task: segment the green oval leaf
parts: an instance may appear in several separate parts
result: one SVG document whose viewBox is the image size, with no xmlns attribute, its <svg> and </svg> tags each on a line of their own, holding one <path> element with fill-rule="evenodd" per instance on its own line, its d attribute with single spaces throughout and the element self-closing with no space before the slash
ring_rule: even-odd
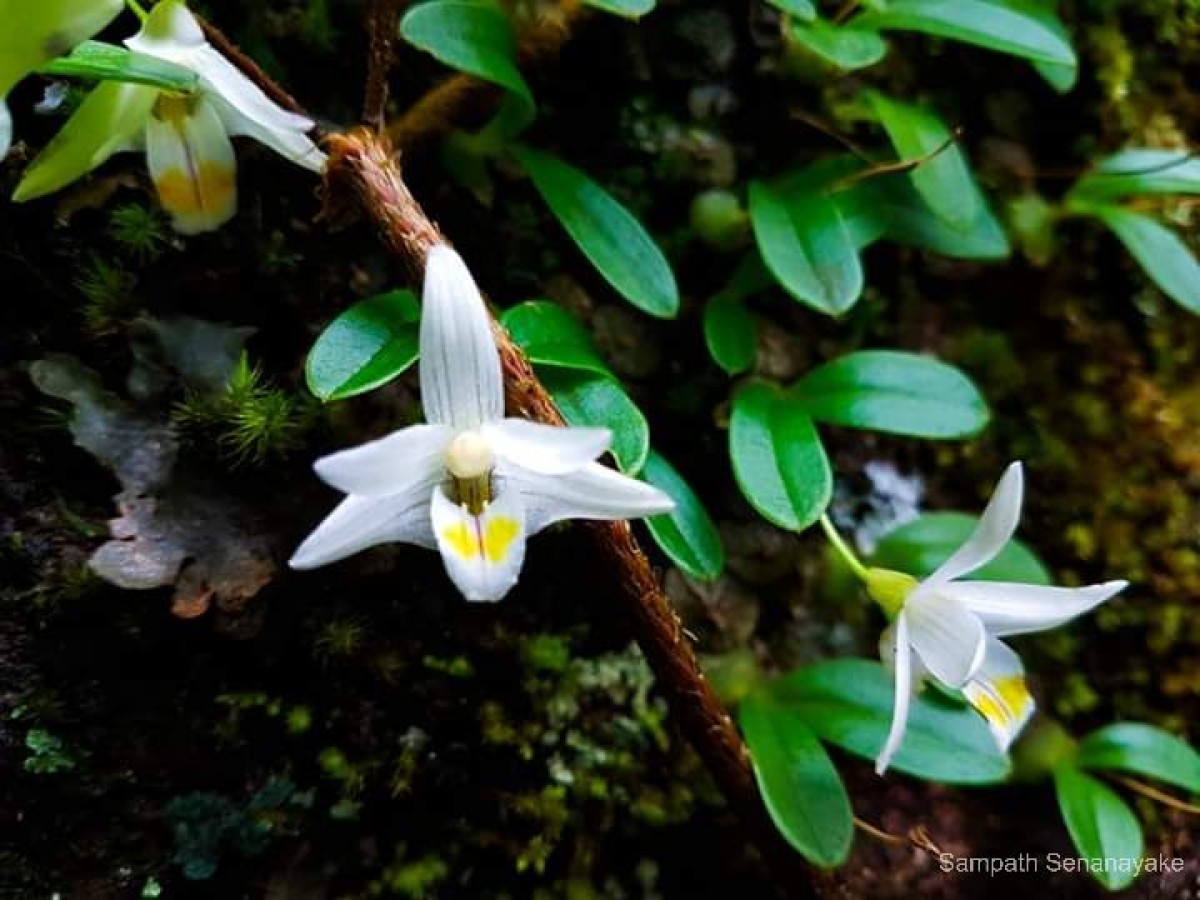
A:
<svg viewBox="0 0 1200 900">
<path fill-rule="evenodd" d="M 532 94 L 517 66 L 515 41 L 510 20 L 502 8 L 485 0 L 429 0 L 410 9 L 400 21 L 400 34 L 405 40 L 449 66 L 498 85 L 522 100 L 531 118 L 534 105 Z"/>
<path fill-rule="evenodd" d="M 1083 858 L 1104 861 L 1105 865 L 1095 868 L 1089 867 L 1089 872 L 1109 890 L 1118 890 L 1129 885 L 1136 876 L 1136 863 L 1142 858 L 1144 849 L 1142 830 L 1136 817 L 1124 800 L 1105 784 L 1068 765 L 1055 770 L 1054 779 L 1059 806 L 1073 842 Z"/>
<path fill-rule="evenodd" d="M 44 75 L 124 82 L 145 85 L 181 93 L 193 93 L 198 87 L 200 77 L 192 70 L 156 57 L 133 52 L 120 47 L 96 41 L 86 41 L 73 49 L 69 56 L 59 58 L 39 68 L 39 72 Z"/>
<path fill-rule="evenodd" d="M 924 159 L 908 176 L 929 207 L 941 218 L 960 230 L 969 228 L 978 215 L 978 190 L 965 158 L 955 142 L 953 134 L 937 114 L 926 108 L 893 100 L 875 91 L 866 91 L 865 97 L 886 131 L 899 157 L 906 160 Z"/>
<path fill-rule="evenodd" d="M 821 422 L 911 436 L 940 439 L 968 437 L 977 433 L 988 423 L 989 413 L 985 402 L 970 379 L 957 368 L 923 355 L 895 351 L 865 350 L 842 356 L 811 371 L 788 390 L 785 403 Z"/>
<path fill-rule="evenodd" d="M 633 215 L 585 174 L 552 155 L 521 145 L 513 145 L 512 152 L 552 212 L 585 255 L 608 282 L 636 307 L 656 317 L 671 318 L 677 314 L 680 300 L 674 275 L 661 250 Z"/>
<path fill-rule="evenodd" d="M 868 67 L 882 60 L 887 52 L 887 44 L 877 31 L 858 27 L 853 24 L 833 24 L 821 18 L 808 21 L 793 22 L 788 34 L 791 39 L 820 58 L 841 69 L 852 70 Z"/>
<path fill-rule="evenodd" d="M 832 493 L 832 474 L 826 454 L 811 418 L 793 405 L 781 402 L 782 390 L 764 382 L 749 382 L 741 387 L 734 396 L 729 437 L 730 454 L 735 477 L 743 494 L 755 509 L 769 521 L 784 529 L 801 531 L 817 520 L 827 507 Z"/>
<path fill-rule="evenodd" d="M 750 216 L 757 244 L 767 266 L 789 293 L 818 311 L 836 316 L 846 312 L 857 300 L 863 288 L 863 272 L 856 248 L 837 207 L 821 189 L 794 186 L 785 191 L 763 182 L 751 182 L 748 191 Z"/>
<path fill-rule="evenodd" d="M 888 532 L 880 539 L 871 559 L 873 565 L 905 572 L 921 579 L 927 577 L 967 540 L 979 521 L 977 516 L 953 512 L 937 512 L 925 514 Z M 975 579 L 1045 585 L 1052 584 L 1050 573 L 1032 550 L 1019 540 L 1014 539 L 990 562 L 973 573 L 971 577 Z"/>
<path fill-rule="evenodd" d="M 575 426 L 608 427 L 613 433 L 612 453 L 622 471 L 629 475 L 636 475 L 645 464 L 649 450 L 649 428 L 646 418 L 625 391 L 613 378 L 584 371 L 550 367 L 539 370 L 539 376 L 569 425 Z"/>
<path fill-rule="evenodd" d="M 573 315 L 557 303 L 546 301 L 529 301 L 510 308 L 501 315 L 501 322 L 533 363 L 590 371 L 602 375 L 611 375 L 609 368 L 597 352 L 589 334 Z"/>
<path fill-rule="evenodd" d="M 630 18 L 638 18 L 652 11 L 655 6 L 655 0 L 582 0 L 583 4 L 611 13 Z"/>
<path fill-rule="evenodd" d="M 1075 53 L 1064 31 L 1048 24 L 1044 10 L 1024 9 L 1022 4 L 1000 0 L 890 0 L 882 9 L 868 12 L 851 21 L 858 27 L 915 31 L 972 44 L 1000 52 L 1044 62 L 1070 66 L 1077 65 Z"/>
<path fill-rule="evenodd" d="M 806 858 L 818 866 L 829 867 L 840 865 L 847 858 L 853 838 L 853 814 L 846 789 L 826 750 L 802 719 L 786 708 L 774 704 L 764 691 L 752 691 L 743 701 L 739 710 L 739 718 L 763 800 L 774 823 L 786 840 Z"/>
<path fill-rule="evenodd" d="M 653 538 L 672 561 L 690 576 L 703 580 L 717 579 L 724 568 L 725 556 L 718 530 L 702 503 L 684 479 L 663 457 L 651 450 L 648 455 L 640 478 L 664 491 L 675 501 L 675 510 L 669 514 L 649 517 L 645 520 Z"/>
<path fill-rule="evenodd" d="M 1200 156 L 1190 151 L 1131 148 L 1119 152 L 1102 161 L 1091 171 L 1079 179 L 1070 192 L 1069 198 L 1084 198 L 1090 201 L 1115 199 L 1131 195 L 1200 194 Z"/>
<path fill-rule="evenodd" d="M 818 663 L 795 671 L 769 684 L 774 702 L 792 711 L 824 740 L 867 759 L 874 759 L 885 744 L 890 726 L 894 696 L 893 680 L 880 663 L 862 659 L 839 659 Z M 999 751 L 983 719 L 967 706 L 939 699 L 929 690 L 913 697 L 904 742 L 893 759 L 892 768 L 932 781 L 961 784 L 983 784 L 1002 781 L 1009 772 L 1008 758 Z"/>
<path fill-rule="evenodd" d="M 803 21 L 810 21 L 816 18 L 817 12 L 811 0 L 766 0 L 766 2 L 775 7 L 784 13 Z"/>
<path fill-rule="evenodd" d="M 315 342 L 307 358 L 305 371 L 308 388 L 322 401 L 341 399 L 363 393 L 381 386 L 399 375 L 415 362 L 418 356 L 419 304 L 411 290 L 398 290 L 369 298 L 354 304 L 330 323 Z"/>
<path fill-rule="evenodd" d="M 1184 739 L 1145 723 L 1123 722 L 1106 726 L 1087 736 L 1079 745 L 1076 762 L 1081 768 L 1124 771 L 1152 777 L 1194 793 L 1200 793 L 1200 755 Z"/>
<path fill-rule="evenodd" d="M 750 369 L 754 362 L 757 346 L 757 327 L 754 318 L 742 300 L 731 294 L 719 293 L 711 298 L 705 307 L 703 325 L 706 343 L 713 360 L 728 374 L 735 375 Z"/>
<path fill-rule="evenodd" d="M 1200 267 L 1187 244 L 1175 233 L 1148 216 L 1117 206 L 1095 206 L 1089 212 L 1105 223 L 1116 235 L 1154 283 L 1169 297 L 1191 312 L 1200 314 Z"/>
</svg>

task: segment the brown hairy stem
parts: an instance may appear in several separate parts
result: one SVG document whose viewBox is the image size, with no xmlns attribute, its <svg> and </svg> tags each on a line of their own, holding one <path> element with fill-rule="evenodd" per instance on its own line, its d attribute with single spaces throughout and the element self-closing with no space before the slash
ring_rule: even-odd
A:
<svg viewBox="0 0 1200 900">
<path fill-rule="evenodd" d="M 791 899 L 813 896 L 810 870 L 777 832 L 761 800 L 747 750 L 738 731 L 701 670 L 689 640 L 654 571 L 627 522 L 585 522 L 598 553 L 617 582 L 616 597 L 631 622 L 633 633 L 682 731 L 707 766 L 723 796 L 751 830 L 778 883 Z M 336 225 L 363 213 L 415 283 L 421 282 L 429 249 L 446 239 L 421 208 L 406 185 L 388 138 L 364 128 L 324 137 L 328 158 L 322 188 L 325 218 Z M 504 372 L 507 409 L 512 413 L 538 422 L 561 425 L 564 420 L 524 354 L 498 322 L 491 320 Z M 303 115 L 303 109 L 214 28 L 204 24 L 209 40 L 280 104 Z"/>
<path fill-rule="evenodd" d="M 367 73 L 361 122 L 367 127 L 381 131 L 385 125 L 389 90 L 388 78 L 393 65 L 400 13 L 408 0 L 372 0 L 367 15 L 366 26 L 368 41 Z"/>
</svg>

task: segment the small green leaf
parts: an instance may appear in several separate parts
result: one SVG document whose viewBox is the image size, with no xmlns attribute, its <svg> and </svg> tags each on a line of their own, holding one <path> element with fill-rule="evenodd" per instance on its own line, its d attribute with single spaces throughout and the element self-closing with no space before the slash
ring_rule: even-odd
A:
<svg viewBox="0 0 1200 900">
<path fill-rule="evenodd" d="M 728 374 L 735 375 L 748 370 L 754 364 L 757 342 L 757 328 L 754 318 L 743 301 L 730 294 L 719 293 L 711 298 L 705 307 L 703 324 L 706 343 L 713 360 Z"/>
<path fill-rule="evenodd" d="M 975 186 L 977 215 L 969 225 L 960 229 L 934 214 L 908 178 L 886 176 L 862 181 L 833 196 L 856 246 L 860 251 L 884 236 L 896 242 L 956 258 L 985 260 L 1004 259 L 1011 251 L 1004 230 L 991 211 L 985 199 Z"/>
<path fill-rule="evenodd" d="M 1200 267 L 1187 244 L 1176 234 L 1151 217 L 1117 206 L 1094 206 L 1089 212 L 1105 223 L 1116 235 L 1154 283 L 1169 297 L 1193 313 L 1200 313 Z"/>
<path fill-rule="evenodd" d="M 877 31 L 858 27 L 853 24 L 835 24 L 819 18 L 808 21 L 794 21 L 788 33 L 791 39 L 822 59 L 841 69 L 854 70 L 871 66 L 883 59 L 887 52 L 887 44 Z"/>
<path fill-rule="evenodd" d="M 863 758 L 874 759 L 884 746 L 890 727 L 895 690 L 891 677 L 879 662 L 861 659 L 836 659 L 801 668 L 769 684 L 773 702 L 792 711 L 821 738 Z M 1006 756 L 999 751 L 983 719 L 966 705 L 951 703 L 926 690 L 913 697 L 904 741 L 891 763 L 892 768 L 932 781 L 961 784 L 997 783 L 1006 777 L 1010 767 Z"/>
<path fill-rule="evenodd" d="M 893 351 L 863 350 L 842 356 L 811 371 L 788 390 L 785 403 L 820 422 L 911 436 L 939 439 L 968 437 L 977 433 L 988 423 L 989 411 L 973 382 L 957 368 L 923 355 Z"/>
<path fill-rule="evenodd" d="M 661 250 L 633 215 L 585 174 L 552 155 L 516 144 L 512 149 L 514 156 L 529 175 L 535 188 L 571 237 L 604 278 L 623 296 L 640 309 L 654 316 L 672 319 L 677 313 L 680 300 L 674 275 Z"/>
<path fill-rule="evenodd" d="M 914 186 L 935 213 L 959 230 L 967 230 L 978 215 L 978 190 L 964 156 L 954 141 L 954 136 L 938 115 L 928 109 L 894 100 L 874 91 L 866 91 L 866 97 L 886 131 L 899 157 L 906 160 L 924 159 L 909 175 Z"/>
<path fill-rule="evenodd" d="M 587 5 L 608 12 L 630 18 L 638 18 L 654 10 L 656 0 L 581 0 Z"/>
<path fill-rule="evenodd" d="M 323 401 L 342 399 L 372 390 L 397 377 L 413 364 L 418 357 L 419 305 L 414 294 L 408 290 L 398 290 L 372 297 L 356 303 L 332 321 L 314 343 L 306 362 L 305 373 L 310 392 Z"/>
<path fill-rule="evenodd" d="M 698 497 L 674 468 L 655 451 L 650 450 L 640 477 L 665 492 L 675 501 L 676 507 L 670 514 L 648 517 L 646 523 L 655 541 L 679 568 L 691 576 L 703 580 L 715 580 L 723 570 L 725 558 L 719 532 Z"/>
<path fill-rule="evenodd" d="M 56 59 L 40 68 L 39 72 L 44 75 L 124 82 L 144 85 L 187 94 L 193 93 L 199 85 L 198 75 L 192 70 L 168 61 L 97 41 L 86 41 L 74 48 L 70 55 Z"/>
<path fill-rule="evenodd" d="M 620 385 L 611 377 L 573 369 L 545 367 L 539 371 L 539 376 L 569 425 L 585 427 L 608 427 L 613 433 L 612 453 L 622 471 L 629 475 L 636 475 L 645 464 L 649 450 L 649 427 L 645 417 Z"/>
<path fill-rule="evenodd" d="M 1104 727 L 1089 735 L 1080 742 L 1076 759 L 1077 766 L 1088 769 L 1118 770 L 1152 777 L 1194 793 L 1200 793 L 1200 755 L 1185 740 L 1161 729 L 1143 723 L 1123 722 Z"/>
<path fill-rule="evenodd" d="M 811 21 L 816 18 L 817 12 L 811 0 L 766 0 L 766 2 L 775 7 L 784 13 L 802 21 Z"/>
<path fill-rule="evenodd" d="M 808 860 L 822 867 L 838 866 L 847 858 L 853 838 L 853 814 L 846 789 L 828 754 L 805 722 L 788 709 L 776 705 L 765 692 L 753 691 L 741 702 L 739 717 L 763 800 L 775 825 L 790 844 Z"/>
<path fill-rule="evenodd" d="M 1188 151 L 1130 148 L 1119 152 L 1103 161 L 1078 181 L 1070 191 L 1069 198 L 1085 198 L 1089 201 L 1111 200 L 1132 195 L 1183 194 L 1200 194 L 1200 156 Z"/>
<path fill-rule="evenodd" d="M 845 312 L 856 302 L 863 288 L 863 272 L 857 252 L 838 208 L 821 189 L 791 187 L 785 191 L 763 182 L 751 182 L 749 189 L 749 210 L 758 247 L 767 266 L 789 293 L 820 312 L 836 316 Z"/>
<path fill-rule="evenodd" d="M 408 42 L 430 54 L 444 64 L 498 85 L 520 100 L 522 107 L 522 117 L 526 122 L 532 119 L 535 106 L 532 93 L 517 66 L 515 41 L 510 20 L 502 8 L 487 0 L 427 0 L 406 12 L 400 23 L 400 34 Z"/>
<path fill-rule="evenodd" d="M 781 528 L 800 532 L 817 520 L 827 507 L 832 493 L 832 475 L 829 462 L 812 420 L 794 405 L 782 403 L 783 392 L 773 384 L 751 381 L 742 386 L 734 396 L 729 437 L 730 454 L 736 479 L 745 497 L 760 514 Z"/>
<path fill-rule="evenodd" d="M 1108 890 L 1118 890 L 1130 885 L 1136 876 L 1136 863 L 1141 860 L 1144 850 L 1142 830 L 1136 817 L 1124 800 L 1105 784 L 1071 766 L 1062 766 L 1054 772 L 1055 787 L 1061 812 L 1075 846 L 1083 858 L 1104 861 L 1105 866 L 1089 867 L 1089 872 Z"/>
<path fill-rule="evenodd" d="M 979 521 L 976 516 L 952 512 L 936 512 L 923 515 L 888 532 L 881 538 L 871 559 L 873 565 L 905 572 L 919 578 L 926 578 L 966 541 Z M 1027 545 L 1014 538 L 991 562 L 972 573 L 972 579 L 1014 582 L 1028 584 L 1049 585 L 1053 580 L 1044 565 Z"/>
<path fill-rule="evenodd" d="M 1049 63 L 1070 66 L 1078 65 L 1073 48 L 1063 32 L 1047 25 L 1041 12 L 1032 12 L 1019 3 L 1002 0 L 890 0 L 883 9 L 868 12 L 851 21 L 858 27 L 915 31 L 979 46 L 1000 52 Z"/>
<path fill-rule="evenodd" d="M 1050 30 L 1057 34 L 1063 43 L 1070 45 L 1070 35 L 1057 13 L 1058 0 L 1007 0 L 1007 4 L 1025 12 Z M 1049 63 L 1042 61 L 1033 61 L 1032 65 L 1039 75 L 1060 94 L 1069 92 L 1078 80 L 1078 63 L 1068 64 Z"/>
<path fill-rule="evenodd" d="M 589 334 L 571 313 L 558 304 L 548 301 L 529 301 L 510 308 L 501 315 L 501 322 L 534 364 L 557 366 L 593 372 L 602 375 L 611 375 L 610 370 L 597 352 Z"/>
</svg>

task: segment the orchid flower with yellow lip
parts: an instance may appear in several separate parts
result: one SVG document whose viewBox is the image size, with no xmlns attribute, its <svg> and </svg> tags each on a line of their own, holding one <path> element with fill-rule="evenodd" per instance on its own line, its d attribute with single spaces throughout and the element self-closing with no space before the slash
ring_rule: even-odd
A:
<svg viewBox="0 0 1200 900">
<path fill-rule="evenodd" d="M 447 245 L 438 245 L 428 253 L 419 338 L 419 378 L 427 423 L 410 426 L 383 438 L 318 460 L 314 469 L 323 480 L 349 495 L 297 549 L 289 565 L 303 570 L 334 562 L 381 542 L 405 542 L 439 550 L 451 580 L 469 601 L 499 601 L 515 585 L 523 562 L 527 538 L 555 522 L 573 518 L 617 520 L 670 512 L 674 504 L 664 492 L 595 462 L 610 446 L 612 432 L 603 428 L 558 427 L 503 416 L 504 394 L 500 360 L 484 301 L 461 257 Z"/>
<path fill-rule="evenodd" d="M 124 42 L 130 50 L 178 64 L 197 73 L 200 87 L 189 96 L 139 84 L 106 82 L 94 88 L 56 137 L 27 170 L 13 197 L 22 202 L 59 190 L 117 153 L 145 149 L 148 168 L 160 201 L 178 232 L 192 234 L 216 230 L 237 212 L 236 161 L 231 136 L 250 136 L 297 165 L 319 172 L 326 158 L 307 135 L 315 123 L 281 108 L 207 42 L 200 25 L 182 0 L 162 0 L 149 12 L 138 34 Z"/>
<path fill-rule="evenodd" d="M 66 53 L 107 26 L 124 8 L 124 0 L 0 0 L 0 159 L 4 158 L 10 148 L 12 136 L 12 120 L 4 99 L 17 83 L 40 66 Z"/>
<path fill-rule="evenodd" d="M 993 560 L 1010 541 L 1018 525 L 1023 496 L 1023 473 L 1019 462 L 1007 468 L 973 533 L 961 547 L 923 582 L 889 570 L 867 569 L 865 576 L 868 591 L 893 621 L 881 637 L 880 654 L 895 676 L 895 699 L 891 728 L 875 767 L 882 774 L 903 742 L 912 692 L 929 676 L 948 688 L 962 691 L 973 707 L 984 717 L 1000 749 L 1005 752 L 1032 715 L 1035 703 L 1027 688 L 1020 656 L 998 638 L 1052 629 L 1094 608 L 1127 587 L 1125 580 L 1074 588 L 960 579 Z"/>
</svg>

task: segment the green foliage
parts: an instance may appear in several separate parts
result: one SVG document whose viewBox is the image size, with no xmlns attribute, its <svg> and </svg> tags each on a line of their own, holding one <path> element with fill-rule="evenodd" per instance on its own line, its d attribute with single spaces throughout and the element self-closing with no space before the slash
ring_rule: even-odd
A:
<svg viewBox="0 0 1200 900">
<path fill-rule="evenodd" d="M 622 471 L 629 475 L 636 475 L 642 468 L 649 452 L 649 425 L 644 415 L 620 385 L 613 378 L 576 369 L 546 367 L 538 374 L 568 425 L 587 427 L 607 427 L 614 433 L 611 451 Z"/>
<path fill-rule="evenodd" d="M 590 335 L 570 313 L 558 304 L 547 301 L 529 301 L 509 308 L 502 315 L 500 321 L 534 364 L 567 368 L 591 372 L 598 375 L 611 375 L 609 368 L 596 350 Z"/>
<path fill-rule="evenodd" d="M 641 310 L 657 317 L 670 318 L 676 315 L 680 301 L 674 274 L 661 250 L 633 215 L 602 188 L 582 172 L 550 154 L 519 145 L 512 148 L 513 154 L 555 216 L 583 253 L 615 290 Z"/>
<path fill-rule="evenodd" d="M 1200 793 L 1200 755 L 1185 740 L 1146 723 L 1122 722 L 1106 726 L 1088 735 L 1079 744 L 1075 764 L 1083 769 L 1124 772 L 1147 776 L 1184 789 L 1192 793 Z"/>
<path fill-rule="evenodd" d="M 261 371 L 251 364 L 244 353 L 233 371 L 225 391 L 214 394 L 192 391 L 174 408 L 173 419 L 185 433 L 190 433 L 198 443 L 216 446 L 222 456 L 235 466 L 258 466 L 271 459 L 286 455 L 298 446 L 302 433 L 311 421 L 311 412 L 290 395 L 267 384 Z"/>
<path fill-rule="evenodd" d="M 785 402 L 818 421 L 850 427 L 935 439 L 960 438 L 976 434 L 986 426 L 989 416 L 986 404 L 973 383 L 957 368 L 923 355 L 891 351 L 864 350 L 841 356 L 809 372 L 788 390 Z"/>
<path fill-rule="evenodd" d="M 952 512 L 926 513 L 914 521 L 900 525 L 883 536 L 871 557 L 871 563 L 878 567 L 905 572 L 920 579 L 928 576 L 965 542 L 978 523 L 977 516 Z M 1014 538 L 992 562 L 972 573 L 971 577 L 975 579 L 1047 585 L 1053 583 L 1050 574 L 1043 563 L 1027 545 Z"/>
<path fill-rule="evenodd" d="M 29 753 L 22 764 L 25 771 L 37 774 L 56 774 L 76 769 L 77 760 L 67 749 L 61 738 L 42 728 L 31 728 L 26 734 L 25 745 Z"/>
<path fill-rule="evenodd" d="M 705 307 L 703 324 L 706 343 L 713 360 L 730 375 L 739 374 L 752 368 L 757 348 L 757 322 L 745 303 L 748 298 L 771 287 L 772 278 L 756 252 L 743 259 L 726 285 L 716 294 L 712 296 Z"/>
<path fill-rule="evenodd" d="M 765 0 L 771 5 L 783 12 L 802 21 L 811 21 L 816 18 L 817 12 L 811 0 Z"/>
<path fill-rule="evenodd" d="M 1169 297 L 1193 313 L 1200 313 L 1200 265 L 1186 243 L 1176 234 L 1150 217 L 1118 206 L 1095 205 L 1088 212 L 1109 227 L 1156 285 Z"/>
<path fill-rule="evenodd" d="M 830 867 L 842 864 L 848 856 L 854 833 L 853 813 L 845 787 L 828 754 L 802 716 L 786 706 L 777 703 L 769 689 L 750 692 L 740 706 L 739 719 L 765 805 L 779 831 L 796 850 L 816 865 Z"/>
<path fill-rule="evenodd" d="M 1100 161 L 1091 171 L 1080 178 L 1071 189 L 1068 198 L 1096 202 L 1112 201 L 1130 196 L 1147 195 L 1200 194 L 1200 158 L 1192 152 L 1141 148 L 1128 148 Z"/>
<path fill-rule="evenodd" d="M 803 667 L 769 684 L 772 703 L 800 719 L 823 740 L 870 760 L 876 757 L 884 745 L 891 722 L 894 688 L 892 678 L 878 662 L 858 659 L 838 659 Z M 998 749 L 982 718 L 968 707 L 927 691 L 913 698 L 904 742 L 892 762 L 892 767 L 930 781 L 963 784 L 984 784 L 1002 781 L 1010 771 L 1007 757 Z"/>
<path fill-rule="evenodd" d="M 979 195 L 966 159 L 954 141 L 954 135 L 937 114 L 927 108 L 895 100 L 875 91 L 867 91 L 866 99 L 887 132 L 894 148 L 902 160 L 923 160 L 908 176 L 918 192 L 933 211 L 957 230 L 968 230 L 977 217 Z"/>
<path fill-rule="evenodd" d="M 794 21 L 787 32 L 787 37 L 793 42 L 823 60 L 841 69 L 854 70 L 869 67 L 881 61 L 887 53 L 887 44 L 877 31 L 867 28 L 860 28 L 853 24 L 834 24 L 822 18 L 814 18 L 810 21 Z"/>
<path fill-rule="evenodd" d="M 154 207 L 134 203 L 119 205 L 110 213 L 108 233 L 132 259 L 141 264 L 147 264 L 157 259 L 170 244 L 171 238 L 169 230 L 160 210 Z"/>
<path fill-rule="evenodd" d="M 1075 54 L 1063 30 L 1050 24 L 1044 10 L 1022 0 L 956 0 L 952 4 L 939 0 L 888 0 L 887 4 L 868 11 L 853 21 L 857 27 L 884 30 L 914 31 L 976 45 L 1000 52 L 1028 58 L 1035 61 L 1063 66 L 1077 65 Z"/>
<path fill-rule="evenodd" d="M 522 108 L 522 119 L 531 120 L 534 112 L 534 100 L 527 83 L 517 67 L 515 42 L 509 17 L 501 7 L 487 0 L 428 0 L 408 10 L 400 22 L 400 34 L 408 42 L 432 55 L 442 63 L 498 85 L 520 101 Z"/>
<path fill-rule="evenodd" d="M 608 12 L 631 18 L 638 18 L 654 10 L 656 0 L 581 0 L 587 5 Z"/>
<path fill-rule="evenodd" d="M 1136 867 L 1144 852 L 1143 837 L 1140 825 L 1132 810 L 1116 793 L 1104 784 L 1069 764 L 1055 770 L 1054 780 L 1059 806 L 1071 837 L 1081 857 L 1100 863 L 1087 869 L 1105 888 L 1119 890 L 1131 884 L 1137 873 Z"/>
<path fill-rule="evenodd" d="M 82 314 L 85 329 L 91 334 L 97 336 L 108 336 L 120 333 L 140 310 L 142 302 L 135 292 L 138 280 L 136 275 L 116 262 L 107 261 L 97 253 L 91 253 L 83 261 L 75 284 L 85 299 Z"/>
<path fill-rule="evenodd" d="M 642 479 L 664 491 L 675 501 L 676 507 L 670 514 L 646 518 L 647 527 L 655 541 L 680 569 L 694 578 L 709 580 L 719 577 L 724 567 L 725 557 L 719 533 L 715 524 L 692 489 L 677 471 L 660 455 L 651 450 L 641 473 Z"/>
<path fill-rule="evenodd" d="M 835 316 L 845 313 L 857 300 L 863 288 L 863 271 L 850 233 L 840 211 L 820 187 L 805 185 L 786 188 L 762 182 L 752 182 L 749 187 L 749 210 L 758 247 L 767 266 L 787 291 L 797 299 L 820 312 Z"/>
<path fill-rule="evenodd" d="M 69 55 L 56 59 L 40 68 L 42 74 L 61 77 L 73 77 L 94 80 L 125 82 L 144 85 L 182 94 L 191 94 L 199 88 L 199 78 L 194 71 L 178 64 L 101 42 L 88 40 L 75 47 Z"/>
<path fill-rule="evenodd" d="M 814 523 L 825 510 L 832 493 L 832 471 L 812 419 L 793 404 L 787 402 L 783 390 L 764 382 L 752 381 L 742 386 L 734 396 L 729 436 L 729 448 L 736 480 L 747 499 L 763 517 L 782 528 L 799 531 Z"/>
<path fill-rule="evenodd" d="M 420 307 L 414 294 L 408 290 L 396 290 L 359 301 L 332 321 L 319 336 L 308 355 L 305 370 L 308 387 L 315 396 L 325 402 L 354 396 L 382 386 L 406 371 L 417 360 Z"/>
<path fill-rule="evenodd" d="M 244 857 L 258 856 L 268 848 L 274 829 L 270 814 L 285 805 L 294 793 L 294 786 L 287 779 L 277 778 L 268 781 L 243 805 L 223 795 L 199 792 L 176 797 L 165 806 L 164 813 L 171 822 L 175 845 L 174 862 L 181 867 L 185 878 L 196 881 L 207 880 L 216 873 L 222 854 L 230 850 Z"/>
</svg>

